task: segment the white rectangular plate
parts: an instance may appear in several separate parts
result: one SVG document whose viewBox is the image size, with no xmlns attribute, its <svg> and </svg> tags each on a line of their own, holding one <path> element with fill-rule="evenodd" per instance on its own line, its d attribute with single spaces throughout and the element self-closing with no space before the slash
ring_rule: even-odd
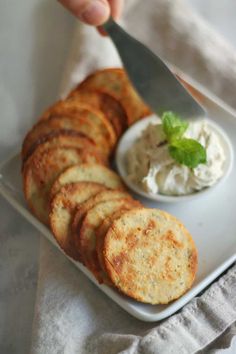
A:
<svg viewBox="0 0 236 354">
<path fill-rule="evenodd" d="M 146 206 L 163 209 L 178 217 L 186 225 L 193 237 L 197 246 L 199 254 L 199 266 L 197 276 L 193 287 L 184 296 L 168 305 L 148 305 L 137 302 L 119 294 L 116 290 L 110 288 L 104 285 L 100 285 L 89 271 L 79 263 L 69 258 L 75 265 L 78 268 L 105 293 L 124 309 L 137 318 L 146 321 L 156 321 L 161 320 L 173 314 L 201 291 L 215 279 L 232 264 L 236 261 L 236 222 L 235 218 L 236 204 L 236 188 L 235 183 L 236 169 L 235 164 L 230 176 L 225 183 L 216 188 L 205 196 L 194 201 L 175 204 L 159 204 L 155 202 L 150 202 L 144 199 L 142 201 Z M 20 164 L 20 157 L 18 154 L 0 166 L 0 192 L 8 201 L 14 207 L 50 241 L 59 248 L 49 230 L 35 218 L 31 214 L 28 210 L 25 203 L 22 191 Z M 204 104 L 208 111 L 210 117 L 223 127 L 227 133 L 232 143 L 235 155 L 236 157 L 236 118 L 233 113 L 228 111 L 219 104 L 215 100 L 205 97 Z"/>
</svg>

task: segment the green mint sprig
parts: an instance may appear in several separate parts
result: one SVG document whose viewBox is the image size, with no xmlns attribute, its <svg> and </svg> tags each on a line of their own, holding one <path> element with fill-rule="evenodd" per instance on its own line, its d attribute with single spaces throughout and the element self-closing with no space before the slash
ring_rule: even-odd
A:
<svg viewBox="0 0 236 354">
<path fill-rule="evenodd" d="M 193 169 L 200 164 L 204 164 L 207 162 L 207 158 L 206 149 L 197 141 L 193 139 L 184 138 L 183 136 L 187 129 L 189 125 L 186 121 L 182 120 L 178 115 L 172 112 L 165 112 L 162 116 L 162 125 L 164 133 L 169 146 L 168 147 L 171 157 L 179 163 Z"/>
</svg>

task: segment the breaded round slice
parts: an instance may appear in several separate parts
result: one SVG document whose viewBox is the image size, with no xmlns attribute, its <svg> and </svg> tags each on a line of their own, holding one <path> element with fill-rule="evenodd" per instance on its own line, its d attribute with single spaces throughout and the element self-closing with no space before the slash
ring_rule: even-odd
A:
<svg viewBox="0 0 236 354">
<path fill-rule="evenodd" d="M 102 278 L 106 283 L 109 282 L 106 274 L 106 270 L 104 262 L 103 254 L 104 242 L 105 236 L 113 222 L 123 215 L 125 212 L 134 208 L 133 206 L 129 207 L 129 205 L 125 205 L 127 206 L 121 208 L 114 213 L 110 216 L 104 219 L 97 229 L 96 230 L 96 253 L 99 265 L 101 279 Z"/>
<path fill-rule="evenodd" d="M 108 200 L 97 204 L 92 208 L 87 211 L 83 219 L 80 229 L 78 240 L 78 248 L 79 252 L 82 256 L 83 262 L 88 269 L 90 269 L 98 280 L 102 283 L 102 277 L 101 270 L 97 256 L 96 249 L 96 230 L 103 221 L 105 219 L 112 216 L 116 212 L 122 208 L 128 209 L 141 207 L 141 203 L 130 198 L 126 199 L 122 198 L 120 199 Z"/>
<path fill-rule="evenodd" d="M 126 199 L 133 201 L 133 198 L 127 193 L 123 191 L 115 190 L 107 190 L 100 192 L 95 196 L 89 199 L 85 202 L 79 205 L 76 210 L 72 223 L 72 229 L 73 235 L 77 249 L 79 249 L 80 245 L 79 246 L 80 230 L 83 221 L 83 219 L 87 212 L 98 204 L 104 202 L 113 200 Z M 82 263 L 83 261 L 83 255 L 81 255 Z"/>
<path fill-rule="evenodd" d="M 95 150 L 101 157 L 101 159 L 104 159 L 104 164 L 108 165 L 108 161 L 106 156 L 101 154 L 97 148 L 95 143 L 89 138 L 84 134 L 80 132 L 69 130 L 70 131 L 64 130 L 56 130 L 58 131 L 43 136 L 34 143 L 28 152 L 28 155 L 23 159 L 23 165 L 27 160 L 33 153 L 36 150 L 42 152 L 47 149 L 56 146 L 67 146 L 81 148 L 88 150 Z"/>
<path fill-rule="evenodd" d="M 61 189 L 63 185 L 70 183 L 78 182 L 83 181 L 88 181 L 102 184 L 111 189 L 127 190 L 123 183 L 121 179 L 115 172 L 108 168 L 99 164 L 81 164 L 83 165 L 74 166 L 65 170 L 56 180 L 53 185 L 51 191 L 51 198 Z"/>
<path fill-rule="evenodd" d="M 120 103 L 115 99 L 111 96 L 105 93 L 97 91 L 91 90 L 74 90 L 70 95 L 68 99 L 72 97 L 74 99 L 78 102 L 83 103 L 88 103 L 94 108 L 103 112 L 105 117 L 109 120 L 113 127 L 116 133 L 116 137 L 120 137 L 123 132 L 127 129 L 128 125 L 128 119 L 124 109 Z"/>
<path fill-rule="evenodd" d="M 49 108 L 46 111 L 41 118 L 41 120 L 47 119 L 58 114 L 63 115 L 78 114 L 79 118 L 81 115 L 81 110 L 84 110 L 88 112 L 86 118 L 98 127 L 106 139 L 109 144 L 112 149 L 116 143 L 117 138 L 113 127 L 109 120 L 107 119 L 102 111 L 92 106 L 89 101 L 85 103 L 80 102 L 72 97 L 68 99 L 59 101 Z"/>
<path fill-rule="evenodd" d="M 78 118 L 78 114 L 74 115 L 58 115 L 51 118 L 47 120 L 40 121 L 29 131 L 24 140 L 22 148 L 22 158 L 25 159 L 29 152 L 38 140 L 53 133 L 56 133 L 60 130 L 69 131 L 69 132 L 73 131 L 82 133 L 95 143 L 97 148 L 104 154 L 109 155 L 110 153 L 110 147 L 100 129 L 87 118 L 91 113 L 87 110 L 81 110 L 81 116 Z"/>
<path fill-rule="evenodd" d="M 143 101 L 133 87 L 128 78 L 124 70 L 120 68 L 110 68 L 106 69 L 97 71 L 86 78 L 77 88 L 77 90 L 83 90 L 87 89 L 98 90 L 102 92 L 106 93 L 110 95 L 119 101 L 125 110 L 128 120 L 129 125 L 133 124 L 136 121 L 150 114 L 150 110 Z"/>
<path fill-rule="evenodd" d="M 75 212 L 76 208 L 79 204 L 84 202 L 106 188 L 100 184 L 91 182 L 79 182 L 66 185 L 56 195 L 53 199 L 51 203 L 49 219 L 51 229 L 54 236 L 60 246 L 65 252 L 69 256 L 76 260 L 79 260 L 79 255 L 74 243 L 74 239 L 71 232 L 71 222 Z"/>
<path fill-rule="evenodd" d="M 84 150 L 73 147 L 54 147 L 44 151 L 43 153 L 34 152 L 25 165 L 23 172 L 24 191 L 26 199 L 30 208 L 36 217 L 45 224 L 48 224 L 49 216 L 49 209 L 50 189 L 55 180 L 60 174 L 63 171 L 68 167 L 76 164 L 88 162 L 89 163 L 98 162 L 97 157 L 95 152 L 88 152 Z"/>
<path fill-rule="evenodd" d="M 103 254 L 105 267 L 108 275 L 112 283 L 124 294 L 132 298 L 145 303 L 156 304 L 166 304 L 178 298 L 186 292 L 192 285 L 195 277 L 197 266 L 197 251 L 192 238 L 187 230 L 180 221 L 168 213 L 155 209 L 148 209 L 144 208 L 129 211 L 122 215 L 119 219 L 114 221 L 105 236 Z"/>
<path fill-rule="evenodd" d="M 26 158 L 29 153 L 34 146 L 38 141 L 46 139 L 52 134 L 59 133 L 63 130 L 65 132 L 69 133 L 78 132 L 83 134 L 99 148 L 99 146 L 96 142 L 98 131 L 92 128 L 92 124 L 84 118 L 77 118 L 77 116 L 70 115 L 66 116 L 62 115 L 58 115 L 44 121 L 41 121 L 34 125 L 32 129 L 29 131 L 24 140 L 22 148 L 22 158 Z M 100 136 L 98 136 L 98 142 L 103 143 L 104 139 L 99 140 Z"/>
</svg>

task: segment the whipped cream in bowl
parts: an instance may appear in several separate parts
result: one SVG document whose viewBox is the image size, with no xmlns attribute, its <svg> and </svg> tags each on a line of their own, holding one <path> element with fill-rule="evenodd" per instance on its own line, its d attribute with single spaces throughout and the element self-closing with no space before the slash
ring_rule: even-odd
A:
<svg viewBox="0 0 236 354">
<path fill-rule="evenodd" d="M 189 139 L 193 139 L 200 143 L 204 148 L 206 153 L 206 163 L 199 163 L 196 167 L 192 168 L 178 162 L 171 156 L 168 143 L 161 123 L 161 119 L 153 115 L 135 123 L 129 128 L 122 137 L 119 142 L 116 153 L 116 162 L 119 173 L 128 187 L 135 192 L 150 199 L 166 202 L 176 202 L 191 199 L 202 195 L 211 190 L 216 186 L 225 181 L 232 168 L 233 162 L 233 150 L 228 137 L 221 127 L 212 120 L 208 119 L 199 119 L 189 123 L 188 127 L 183 137 Z"/>
</svg>

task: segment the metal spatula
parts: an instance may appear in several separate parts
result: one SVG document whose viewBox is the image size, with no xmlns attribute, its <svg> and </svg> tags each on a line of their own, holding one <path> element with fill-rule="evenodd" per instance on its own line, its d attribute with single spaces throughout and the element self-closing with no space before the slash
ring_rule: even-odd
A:
<svg viewBox="0 0 236 354">
<path fill-rule="evenodd" d="M 118 51 L 126 71 L 133 85 L 139 94 L 154 112 L 160 115 L 166 111 L 172 111 L 187 119 L 193 119 L 205 116 L 205 111 L 186 90 L 179 81 L 162 60 L 141 43 L 128 34 L 116 23 L 111 18 L 102 26 L 109 35 Z"/>
</svg>

